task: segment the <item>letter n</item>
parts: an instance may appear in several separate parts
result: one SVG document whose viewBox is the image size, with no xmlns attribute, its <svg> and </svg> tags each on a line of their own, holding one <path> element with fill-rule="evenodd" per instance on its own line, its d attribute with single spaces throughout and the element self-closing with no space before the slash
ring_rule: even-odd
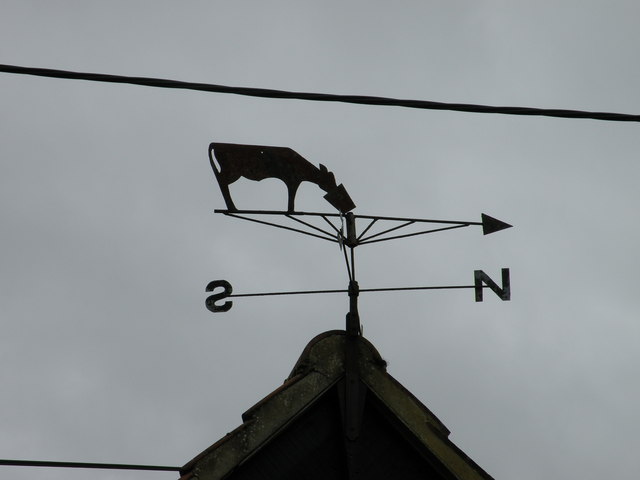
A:
<svg viewBox="0 0 640 480">
<path fill-rule="evenodd" d="M 483 291 L 484 287 L 483 284 L 485 284 L 497 295 L 504 301 L 510 301 L 510 273 L 508 268 L 502 268 L 502 289 L 485 273 L 481 270 L 474 270 L 474 278 L 475 298 L 476 302 L 483 302 Z"/>
</svg>

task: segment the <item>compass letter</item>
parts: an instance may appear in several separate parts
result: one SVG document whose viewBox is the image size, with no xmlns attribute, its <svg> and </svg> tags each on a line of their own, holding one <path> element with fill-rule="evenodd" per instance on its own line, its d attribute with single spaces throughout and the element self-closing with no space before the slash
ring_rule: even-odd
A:
<svg viewBox="0 0 640 480">
<path fill-rule="evenodd" d="M 205 302 L 206 308 L 212 312 L 225 312 L 231 309 L 233 302 L 231 301 L 227 301 L 221 305 L 216 305 L 216 302 L 228 297 L 231 295 L 233 290 L 231 284 L 225 280 L 214 280 L 209 283 L 205 289 L 207 292 L 211 292 L 218 287 L 222 287 L 224 291 L 212 295 L 206 298 Z"/>
<path fill-rule="evenodd" d="M 504 301 L 510 301 L 510 283 L 509 268 L 503 268 L 502 271 L 502 289 L 485 273 L 481 270 L 474 270 L 474 280 L 475 296 L 476 302 L 483 302 L 483 282 L 487 286 Z"/>
</svg>

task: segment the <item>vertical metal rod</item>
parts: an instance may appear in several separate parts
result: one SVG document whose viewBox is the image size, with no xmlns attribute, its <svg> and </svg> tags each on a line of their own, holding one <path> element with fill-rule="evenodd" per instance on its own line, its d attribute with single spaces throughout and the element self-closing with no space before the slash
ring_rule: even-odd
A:
<svg viewBox="0 0 640 480">
<path fill-rule="evenodd" d="M 345 216 L 347 225 L 347 236 L 346 243 L 350 248 L 354 248 L 358 245 L 358 241 L 356 233 L 356 229 L 355 218 L 354 214 L 352 212 L 348 212 Z"/>
<path fill-rule="evenodd" d="M 357 282 L 352 280 L 349 284 L 349 290 L 350 310 L 346 317 L 345 358 L 345 428 L 348 456 L 354 462 L 348 462 L 356 469 L 357 442 L 360 432 L 366 391 L 360 379 L 360 374 L 358 362 L 358 344 L 360 340 L 360 324 L 357 306 L 357 300 L 359 293 L 359 287 Z M 350 472 L 350 479 L 355 472 Z"/>
<path fill-rule="evenodd" d="M 348 456 L 349 478 L 359 478 L 358 459 L 359 437 L 362 421 L 364 402 L 366 391 L 360 379 L 360 374 L 358 362 L 358 345 L 361 334 L 358 306 L 359 286 L 356 280 L 355 261 L 354 251 L 359 242 L 357 237 L 355 219 L 354 214 L 350 212 L 345 215 L 346 221 L 345 258 L 347 257 L 346 247 L 350 248 L 351 267 L 350 272 L 350 279 L 348 291 L 349 299 L 349 311 L 346 317 L 345 362 L 345 430 Z"/>
<path fill-rule="evenodd" d="M 350 282 L 354 280 L 352 276 L 351 269 L 349 264 L 348 255 L 347 257 L 346 247 L 343 247 L 343 253 L 346 265 L 349 278 Z"/>
<path fill-rule="evenodd" d="M 346 227 L 347 233 L 345 241 L 345 245 L 350 248 L 351 252 L 350 251 L 351 263 L 350 280 L 355 282 L 355 265 L 354 250 L 359 242 L 357 237 L 356 226 L 356 218 L 352 212 L 348 212 L 345 216 L 346 222 Z"/>
<path fill-rule="evenodd" d="M 351 259 L 351 277 L 355 282 L 356 278 L 355 259 L 354 248 L 352 248 L 350 249 Z"/>
<path fill-rule="evenodd" d="M 359 286 L 357 281 L 351 280 L 349 283 L 348 293 L 349 297 L 349 312 L 347 316 L 347 336 L 358 336 L 360 333 L 360 325 L 358 309 Z"/>
</svg>

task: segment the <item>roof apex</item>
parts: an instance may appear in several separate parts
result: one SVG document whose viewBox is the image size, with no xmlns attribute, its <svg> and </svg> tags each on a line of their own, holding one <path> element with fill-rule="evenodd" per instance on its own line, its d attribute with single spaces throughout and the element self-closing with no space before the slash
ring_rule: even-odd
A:
<svg viewBox="0 0 640 480">
<path fill-rule="evenodd" d="M 243 424 L 188 462 L 181 470 L 184 480 L 197 473 L 199 480 L 215 480 L 227 478 L 231 471 L 246 461 L 274 439 L 345 377 L 346 332 L 339 330 L 333 330 L 318 335 L 306 346 L 288 378 L 281 386 L 254 405 L 242 415 Z M 449 431 L 433 413 L 386 371 L 386 363 L 372 344 L 362 337 L 357 337 L 358 357 L 357 361 L 360 378 L 366 388 L 415 439 L 436 457 L 455 478 L 462 480 L 487 480 L 492 478 L 478 466 L 448 439 Z"/>
</svg>

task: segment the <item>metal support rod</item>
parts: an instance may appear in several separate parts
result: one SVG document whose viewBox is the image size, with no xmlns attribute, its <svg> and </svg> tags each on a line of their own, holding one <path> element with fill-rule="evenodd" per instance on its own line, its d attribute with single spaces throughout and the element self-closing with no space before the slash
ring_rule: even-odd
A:
<svg viewBox="0 0 640 480">
<path fill-rule="evenodd" d="M 362 417 L 364 405 L 364 398 L 366 391 L 361 381 L 358 363 L 358 345 L 361 334 L 357 302 L 359 294 L 359 287 L 357 282 L 353 280 L 349 282 L 349 312 L 346 316 L 345 361 L 345 432 L 349 457 L 353 456 L 357 450 L 355 443 L 358 439 L 362 422 Z"/>
<path fill-rule="evenodd" d="M 371 227 L 376 223 L 378 219 L 373 219 L 369 224 L 360 234 L 357 238 L 358 242 L 362 238 Z"/>
<path fill-rule="evenodd" d="M 284 215 L 288 218 L 312 229 L 320 232 L 328 236 L 333 236 L 333 234 L 316 226 L 304 221 L 290 215 Z"/>
<path fill-rule="evenodd" d="M 351 248 L 350 250 L 351 262 L 351 276 L 354 281 L 356 280 L 356 274 L 355 261 L 355 257 L 354 248 Z"/>
<path fill-rule="evenodd" d="M 243 217 L 243 216 L 232 213 L 226 213 L 226 215 L 235 218 L 241 219 L 252 222 L 271 226 L 287 230 L 292 231 L 306 235 L 315 237 L 330 241 L 335 243 L 339 242 L 335 238 L 323 236 L 301 230 L 277 224 L 247 217 Z"/>
<path fill-rule="evenodd" d="M 363 240 L 364 241 L 369 241 L 369 240 L 383 235 L 390 232 L 398 230 L 411 225 L 415 223 L 414 221 L 409 221 L 397 226 L 396 226 L 375 234 L 371 235 Z"/>
<path fill-rule="evenodd" d="M 325 215 L 321 216 L 321 218 L 332 227 L 336 234 L 337 235 L 339 236 L 341 234 L 340 230 L 331 223 L 326 216 L 327 215 Z"/>
<path fill-rule="evenodd" d="M 360 245 L 368 244 L 397 239 L 404 238 L 426 234 L 461 228 L 468 226 L 472 224 L 458 224 L 453 226 L 434 229 L 412 233 L 409 234 L 399 235 L 383 238 L 371 240 L 368 239 L 373 237 L 373 236 L 365 239 L 360 242 Z M 404 226 L 409 225 L 408 223 Z"/>
<path fill-rule="evenodd" d="M 349 281 L 351 281 L 355 280 L 353 277 L 351 267 L 349 263 L 349 259 L 346 250 L 347 249 L 343 247 L 342 249 L 346 266 L 349 279 Z"/>
<path fill-rule="evenodd" d="M 347 316 L 346 330 L 348 336 L 358 336 L 360 333 L 360 325 L 358 309 L 359 286 L 357 281 L 351 280 L 349 283 L 348 293 L 349 297 L 349 312 Z"/>
</svg>

